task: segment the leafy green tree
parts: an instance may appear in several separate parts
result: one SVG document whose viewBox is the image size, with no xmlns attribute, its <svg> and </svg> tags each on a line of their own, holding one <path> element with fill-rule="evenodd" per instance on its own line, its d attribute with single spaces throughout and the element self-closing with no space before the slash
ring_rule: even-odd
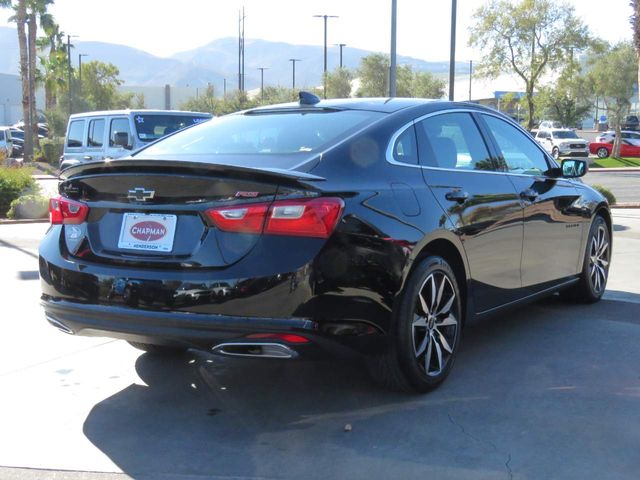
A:
<svg viewBox="0 0 640 480">
<path fill-rule="evenodd" d="M 595 57 L 591 62 L 591 69 L 588 76 L 593 86 L 593 93 L 603 99 L 610 119 L 614 126 L 616 134 L 612 152 L 612 157 L 620 157 L 620 150 L 621 126 L 625 116 L 629 111 L 631 104 L 631 99 L 634 93 L 634 84 L 637 80 L 638 66 L 638 58 L 631 43 L 623 42 L 614 46 L 607 51 Z"/>
<path fill-rule="evenodd" d="M 469 44 L 485 53 L 476 70 L 478 75 L 488 78 L 494 78 L 503 73 L 512 73 L 520 77 L 525 86 L 529 128 L 533 128 L 535 115 L 534 92 L 544 74 L 553 69 L 558 69 L 569 62 L 575 51 L 579 51 L 591 44 L 591 38 L 587 28 L 575 14 L 574 8 L 566 3 L 549 0 L 521 0 L 514 2 L 507 0 L 493 0 L 481 7 L 474 14 L 475 21 L 472 26 Z"/>
<path fill-rule="evenodd" d="M 376 53 L 367 56 L 362 59 L 360 66 L 358 70 L 358 75 L 360 79 L 360 85 L 357 94 L 358 97 L 384 97 L 388 95 L 389 88 L 388 83 L 388 74 L 390 61 L 387 55 Z"/>
<path fill-rule="evenodd" d="M 399 65 L 396 71 L 396 89 L 398 97 L 437 98 L 443 98 L 445 83 L 429 72 L 414 72 L 410 65 Z M 390 61 L 388 56 L 383 54 L 372 54 L 363 58 L 358 73 L 360 77 L 360 87 L 357 93 L 358 97 L 388 97 L 388 74 L 390 67 Z"/>
<path fill-rule="evenodd" d="M 129 108 L 134 94 L 120 94 L 116 88 L 124 83 L 119 77 L 119 70 L 115 65 L 94 60 L 83 64 L 83 72 L 81 86 L 82 97 L 86 103 L 86 108 L 90 110 L 104 110 L 122 108 Z"/>
<path fill-rule="evenodd" d="M 429 72 L 416 72 L 413 74 L 412 85 L 412 96 L 419 98 L 431 98 L 438 99 L 444 97 L 445 93 L 445 82 Z"/>
<path fill-rule="evenodd" d="M 341 68 L 337 67 L 333 72 L 327 72 L 325 79 L 325 83 L 327 87 L 327 98 L 347 98 L 351 96 L 353 74 L 348 68 Z"/>
<path fill-rule="evenodd" d="M 39 57 L 41 66 L 43 70 L 40 79 L 44 87 L 45 95 L 45 110 L 51 110 L 56 106 L 58 93 L 66 88 L 67 62 L 67 52 L 64 43 L 64 34 L 51 14 L 46 13 L 40 16 L 40 23 L 45 35 L 39 38 L 37 42 L 38 49 L 49 51 Z"/>
</svg>

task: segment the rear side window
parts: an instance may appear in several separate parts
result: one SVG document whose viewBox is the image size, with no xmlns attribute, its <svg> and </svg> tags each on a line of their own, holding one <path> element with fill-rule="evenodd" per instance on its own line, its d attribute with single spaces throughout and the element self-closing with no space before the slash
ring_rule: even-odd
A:
<svg viewBox="0 0 640 480">
<path fill-rule="evenodd" d="M 103 143 L 104 135 L 105 119 L 96 119 L 90 121 L 89 125 L 88 140 L 87 145 L 90 147 L 102 147 Z"/>
<path fill-rule="evenodd" d="M 138 114 L 134 116 L 134 122 L 138 137 L 142 142 L 151 142 L 177 131 L 201 122 L 207 121 L 210 117 L 184 115 L 156 114 Z"/>
<path fill-rule="evenodd" d="M 126 118 L 116 118 L 111 120 L 110 130 L 109 137 L 109 146 L 111 147 L 116 146 L 115 141 L 115 137 L 116 133 L 127 133 L 131 139 L 131 133 L 129 124 L 129 120 Z"/>
<path fill-rule="evenodd" d="M 436 115 L 423 120 L 417 124 L 418 134 L 425 144 L 424 149 L 420 143 L 421 158 L 423 165 L 443 168 L 467 170 L 503 170 L 490 156 L 487 148 L 478 128 L 470 114 L 466 113 L 447 113 L 449 114 Z"/>
<path fill-rule="evenodd" d="M 418 165 L 418 161 L 417 146 L 414 127 L 412 126 L 404 131 L 397 139 L 394 145 L 393 154 L 394 160 L 401 163 Z"/>
<path fill-rule="evenodd" d="M 85 120 L 75 120 L 70 123 L 69 128 L 67 140 L 67 147 L 83 147 L 83 139 Z"/>
<path fill-rule="evenodd" d="M 545 155 L 538 145 L 527 136 L 515 127 L 502 120 L 492 116 L 486 115 L 482 115 L 495 140 L 510 173 L 526 174 L 533 175 L 540 175 L 547 171 L 549 167 L 546 160 Z"/>
</svg>

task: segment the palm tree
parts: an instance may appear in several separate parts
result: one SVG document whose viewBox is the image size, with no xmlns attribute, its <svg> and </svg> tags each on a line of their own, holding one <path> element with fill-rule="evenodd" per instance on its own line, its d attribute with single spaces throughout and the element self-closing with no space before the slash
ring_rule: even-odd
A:
<svg viewBox="0 0 640 480">
<path fill-rule="evenodd" d="M 636 52 L 637 57 L 640 58 L 640 0 L 631 0 L 630 5 L 633 9 L 633 13 L 630 19 L 632 25 L 633 31 L 633 41 Z M 640 85 L 640 63 L 639 61 L 638 72 L 638 85 Z"/>
<path fill-rule="evenodd" d="M 40 16 L 40 24 L 46 35 L 38 39 L 38 47 L 41 49 L 49 48 L 47 56 L 40 56 L 40 63 L 44 70 L 42 81 L 43 81 L 45 93 L 45 109 L 50 110 L 56 106 L 57 102 L 57 92 L 65 87 L 65 80 L 64 76 L 67 68 L 67 63 L 66 50 L 63 43 L 64 35 L 52 14 L 46 13 Z"/>
<path fill-rule="evenodd" d="M 16 14 L 9 19 L 16 22 L 20 56 L 20 70 L 22 89 L 22 100 L 23 120 L 25 124 L 24 155 L 26 161 L 31 160 L 33 153 L 33 147 L 31 129 L 29 123 L 30 108 L 29 71 L 27 40 L 26 32 L 27 12 L 27 0 L 0 0 L 0 7 L 13 9 Z"/>
</svg>

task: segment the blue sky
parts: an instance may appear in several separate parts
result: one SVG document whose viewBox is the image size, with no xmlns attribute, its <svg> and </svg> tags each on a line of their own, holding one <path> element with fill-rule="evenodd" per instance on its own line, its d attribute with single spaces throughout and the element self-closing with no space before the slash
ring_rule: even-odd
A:
<svg viewBox="0 0 640 480">
<path fill-rule="evenodd" d="M 391 0 L 325 0 L 319 1 L 295 0 L 182 0 L 178 2 L 166 0 L 57 0 L 51 10 L 67 33 L 78 35 L 80 41 L 94 40 L 129 45 L 160 56 L 166 56 L 203 45 L 217 38 L 237 35 L 238 9 L 244 5 L 246 13 L 246 37 L 301 44 L 323 44 L 322 20 L 311 17 L 315 14 L 339 15 L 338 19 L 330 19 L 328 44 L 345 43 L 349 46 L 385 52 L 389 51 L 390 11 Z M 432 61 L 448 60 L 451 1 L 447 0 L 398 0 L 398 53 Z M 568 0 L 576 12 L 591 29 L 593 33 L 611 42 L 632 38 L 628 18 L 631 12 L 628 0 L 610 0 L 598 3 L 585 0 Z M 457 60 L 479 59 L 481 54 L 467 47 L 468 28 L 472 21 L 473 13 L 485 0 L 458 0 Z M 0 11 L 0 25 L 7 25 L 8 11 Z"/>
</svg>

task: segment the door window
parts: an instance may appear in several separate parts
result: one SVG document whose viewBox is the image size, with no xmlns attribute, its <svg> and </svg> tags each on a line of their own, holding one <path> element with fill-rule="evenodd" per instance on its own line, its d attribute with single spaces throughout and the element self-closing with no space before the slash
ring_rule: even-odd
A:
<svg viewBox="0 0 640 480">
<path fill-rule="evenodd" d="M 70 123 L 68 135 L 67 140 L 67 147 L 83 147 L 83 139 L 85 120 L 77 120 Z"/>
<path fill-rule="evenodd" d="M 491 158 L 482 136 L 474 120 L 469 113 L 449 113 L 426 118 L 417 124 L 418 135 L 420 144 L 420 151 L 425 153 L 421 158 L 424 165 L 450 169 L 499 171 L 503 170 L 500 164 Z"/>
<path fill-rule="evenodd" d="M 498 147 L 505 162 L 509 173 L 536 175 L 540 175 L 547 171 L 549 167 L 544 153 L 535 142 L 515 127 L 502 120 L 490 115 L 482 115 L 495 139 Z"/>
<path fill-rule="evenodd" d="M 87 143 L 88 147 L 101 147 L 103 146 L 105 119 L 97 119 L 95 120 L 91 120 L 89 124 L 88 142 Z"/>
<path fill-rule="evenodd" d="M 131 140 L 131 134 L 129 122 L 128 118 L 116 118 L 112 120 L 110 125 L 109 142 L 109 147 L 118 147 L 115 142 L 115 137 L 116 133 L 127 133 Z"/>
</svg>

